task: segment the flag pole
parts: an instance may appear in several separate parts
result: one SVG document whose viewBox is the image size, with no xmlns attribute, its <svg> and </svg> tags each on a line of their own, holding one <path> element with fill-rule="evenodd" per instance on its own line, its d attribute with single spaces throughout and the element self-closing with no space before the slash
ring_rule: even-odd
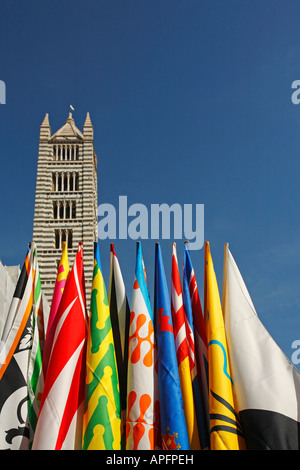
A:
<svg viewBox="0 0 300 470">
<path fill-rule="evenodd" d="M 228 255 L 229 243 L 227 242 L 225 243 L 224 244 L 224 251 L 223 268 L 223 272 L 222 299 L 222 308 L 223 316 L 224 318 L 225 308 L 225 301 L 226 301 L 225 297 L 226 293 L 227 275 Z"/>
</svg>

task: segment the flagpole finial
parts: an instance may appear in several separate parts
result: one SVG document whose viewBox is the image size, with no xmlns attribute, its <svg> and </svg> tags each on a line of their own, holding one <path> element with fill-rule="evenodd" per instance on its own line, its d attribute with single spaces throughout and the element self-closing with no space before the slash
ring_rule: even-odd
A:
<svg viewBox="0 0 300 470">
<path fill-rule="evenodd" d="M 116 257 L 115 246 L 114 248 L 114 243 L 111 243 L 110 246 L 110 252 L 114 254 Z"/>
<path fill-rule="evenodd" d="M 69 118 L 72 118 L 72 111 L 74 111 L 75 110 L 73 106 L 70 104 L 69 105 Z"/>
</svg>

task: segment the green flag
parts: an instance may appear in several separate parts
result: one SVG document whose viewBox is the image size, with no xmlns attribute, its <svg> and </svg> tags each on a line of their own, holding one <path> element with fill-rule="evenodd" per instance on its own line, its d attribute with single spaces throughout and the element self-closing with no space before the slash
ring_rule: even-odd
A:
<svg viewBox="0 0 300 470">
<path fill-rule="evenodd" d="M 44 383 L 44 378 L 42 368 L 42 349 L 44 341 L 44 325 L 45 313 L 47 317 L 49 307 L 42 292 L 40 275 L 37 257 L 36 245 L 32 241 L 31 246 L 34 255 L 33 262 L 33 296 L 32 313 L 30 321 L 31 325 L 31 348 L 29 354 L 27 376 L 28 398 L 28 417 L 32 433 L 34 434 L 36 426 Z M 32 441 L 32 435 L 31 436 L 29 445 L 31 449 Z"/>
<path fill-rule="evenodd" d="M 92 287 L 87 350 L 87 361 L 85 411 L 83 421 L 83 450 L 121 450 L 121 413 L 119 384 L 115 352 L 110 313 L 106 289 L 102 274 L 98 243 L 95 243 L 94 273 Z"/>
</svg>

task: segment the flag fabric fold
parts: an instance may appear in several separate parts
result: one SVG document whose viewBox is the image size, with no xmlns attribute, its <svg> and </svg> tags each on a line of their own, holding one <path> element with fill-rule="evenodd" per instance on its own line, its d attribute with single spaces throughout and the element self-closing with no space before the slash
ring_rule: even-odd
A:
<svg viewBox="0 0 300 470">
<path fill-rule="evenodd" d="M 225 244 L 224 255 L 223 296 L 223 312 L 225 321 L 229 353 L 237 402 L 248 449 L 281 450 L 300 450 L 300 373 L 284 354 L 263 325 L 258 316 L 246 286 L 227 244 Z"/>
<path fill-rule="evenodd" d="M 126 409 L 127 387 L 128 353 L 129 328 L 130 316 L 130 311 L 122 274 L 117 256 L 115 251 L 114 244 L 110 244 L 110 268 L 109 291 L 109 304 L 116 356 L 119 380 L 120 392 L 120 399 L 122 414 L 122 435 L 125 431 Z"/>
<path fill-rule="evenodd" d="M 194 400 L 201 446 L 202 450 L 209 448 L 209 411 L 208 388 L 208 372 L 207 349 L 207 339 L 205 326 L 197 283 L 189 252 L 185 243 L 184 248 L 183 279 L 183 300 L 186 317 L 186 321 L 187 339 L 189 350 L 191 374 L 192 378 Z"/>
<path fill-rule="evenodd" d="M 37 251 L 34 243 L 32 243 L 34 254 L 34 265 L 35 271 L 33 287 L 33 304 L 31 321 L 32 331 L 31 350 L 29 356 L 27 375 L 28 401 L 28 413 L 30 426 L 32 430 L 32 436 L 30 440 L 30 448 L 31 448 L 36 427 L 44 384 L 44 373 L 42 369 L 42 358 L 44 353 L 45 335 L 45 326 L 49 316 L 49 305 L 46 300 L 44 293 L 41 286 L 41 281 L 37 256 Z"/>
<path fill-rule="evenodd" d="M 209 387 L 210 427 L 210 446 L 211 450 L 234 450 L 245 449 L 244 435 L 242 430 L 233 388 L 233 382 L 230 367 L 225 329 L 216 276 L 214 270 L 209 243 L 205 241 L 204 299 L 205 317 L 207 331 L 208 349 Z"/>
<path fill-rule="evenodd" d="M 300 450 L 300 373 L 284 354 L 260 321 L 244 281 L 227 243 L 224 251 L 222 306 L 209 243 L 205 242 L 204 265 L 204 305 L 203 314 L 195 275 L 188 247 L 184 246 L 183 278 L 181 284 L 175 242 L 172 246 L 171 297 L 168 290 L 160 243 L 155 246 L 154 314 L 151 307 L 141 243 L 137 241 L 135 272 L 131 304 L 129 308 L 123 277 L 113 243 L 110 248 L 109 296 L 104 281 L 98 242 L 94 244 L 94 265 L 89 316 L 87 315 L 83 261 L 83 246 L 80 242 L 73 266 L 69 271 L 67 245 L 63 246 L 50 310 L 42 289 L 36 245 L 32 241 L 27 251 L 2 332 L 0 344 L 0 450 L 23 450 L 196 450 L 200 449 L 223 450 Z"/>
<path fill-rule="evenodd" d="M 100 257 L 99 244 L 95 242 L 94 268 L 91 299 L 89 325 L 88 334 L 86 367 L 87 371 L 86 382 L 85 411 L 83 421 L 83 437 L 82 446 L 83 450 L 121 450 L 121 413 L 119 383 L 112 326 L 106 288 L 103 277 Z"/>
<path fill-rule="evenodd" d="M 18 280 L 1 340 L 0 365 L 0 449 L 22 450 L 31 448 L 40 402 L 40 396 L 43 386 L 43 378 L 41 368 L 41 359 L 44 336 L 43 328 L 44 320 L 44 314 L 46 315 L 46 303 L 43 304 L 43 295 L 41 288 L 35 243 L 31 243 L 28 251 Z"/>
<path fill-rule="evenodd" d="M 182 290 L 177 257 L 176 243 L 172 243 L 172 258 L 171 293 L 171 309 L 174 332 L 177 359 L 181 388 L 182 392 L 183 406 L 185 416 L 190 447 L 191 450 L 200 450 L 201 446 L 200 445 L 194 400 L 191 372 L 190 367 L 189 350 L 187 341 L 185 312 L 184 310 Z"/>
<path fill-rule="evenodd" d="M 147 286 L 145 266 L 143 260 L 141 243 L 137 241 L 136 265 L 131 306 L 129 336 L 128 365 L 127 402 L 126 427 L 126 450 L 152 450 L 160 448 L 159 423 L 159 413 L 158 380 L 156 366 L 156 350 L 153 317 Z"/>
<path fill-rule="evenodd" d="M 39 414 L 32 447 L 35 450 L 68 450 L 81 449 L 82 431 L 82 421 L 84 402 L 85 368 L 85 352 L 86 346 L 87 324 L 85 297 L 85 288 L 83 264 L 83 246 L 80 242 L 72 269 L 68 277 L 60 304 L 58 309 L 56 327 L 44 385 Z"/>
<path fill-rule="evenodd" d="M 68 259 L 67 242 L 62 243 L 63 248 L 61 257 L 58 268 L 55 286 L 54 288 L 51 305 L 47 327 L 46 334 L 43 356 L 43 371 L 46 376 L 47 369 L 50 355 L 56 326 L 56 316 L 58 309 L 63 293 L 66 282 L 69 272 L 69 263 Z"/>
<path fill-rule="evenodd" d="M 158 367 L 159 389 L 160 411 L 162 442 L 162 448 L 165 450 L 190 450 L 188 434 L 183 407 L 183 403 L 176 354 L 170 302 L 161 251 L 160 244 L 156 242 L 155 255 L 155 303 Z"/>
</svg>

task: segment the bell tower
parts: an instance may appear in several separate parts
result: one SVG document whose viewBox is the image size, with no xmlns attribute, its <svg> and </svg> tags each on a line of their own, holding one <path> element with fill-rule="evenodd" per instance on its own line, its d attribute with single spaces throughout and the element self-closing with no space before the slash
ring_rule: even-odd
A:
<svg viewBox="0 0 300 470">
<path fill-rule="evenodd" d="M 89 298 L 93 274 L 94 256 L 94 243 L 97 239 L 97 159 L 94 148 L 94 137 L 93 128 L 89 113 L 87 113 L 82 133 L 76 126 L 71 111 L 63 126 L 52 135 L 48 115 L 47 113 L 40 127 L 40 134 L 36 186 L 33 232 L 33 241 L 37 244 L 37 249 L 42 285 L 48 301 L 51 302 L 63 241 L 67 242 L 70 267 L 75 257 L 79 242 L 83 242 L 83 249 L 87 299 Z"/>
</svg>

